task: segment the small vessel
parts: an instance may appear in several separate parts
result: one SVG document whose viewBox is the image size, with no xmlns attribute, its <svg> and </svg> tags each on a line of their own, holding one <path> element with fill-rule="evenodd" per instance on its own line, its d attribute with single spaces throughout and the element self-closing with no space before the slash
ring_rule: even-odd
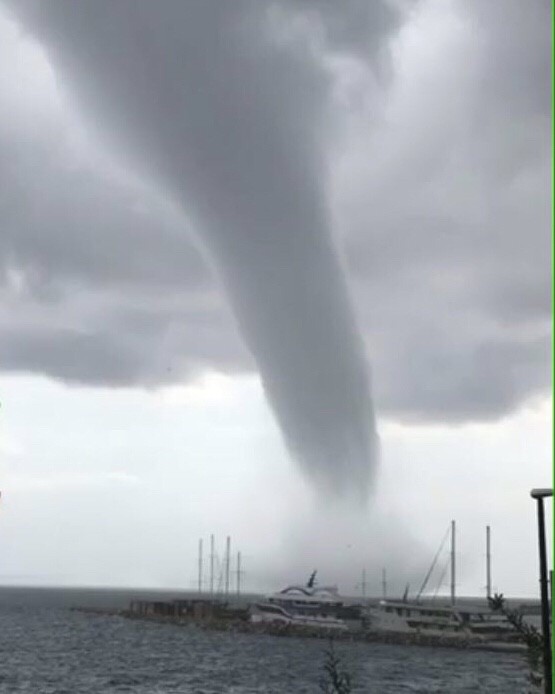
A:
<svg viewBox="0 0 555 694">
<path fill-rule="evenodd" d="M 370 631 L 420 634 L 424 635 L 459 638 L 478 641 L 487 640 L 515 640 L 517 636 L 505 616 L 487 609 L 483 610 L 478 608 L 454 606 L 442 606 L 431 603 L 421 603 L 405 601 L 382 600 L 375 606 L 369 608 L 366 614 L 367 627 Z"/>
<path fill-rule="evenodd" d="M 254 623 L 266 623 L 281 624 L 337 631 L 346 631 L 349 627 L 338 615 L 344 605 L 344 600 L 340 597 L 336 586 L 316 586 L 316 571 L 314 571 L 305 585 L 291 585 L 278 592 L 268 596 L 262 601 L 258 602 L 251 606 L 250 621 Z"/>
<path fill-rule="evenodd" d="M 420 598 L 424 591 L 448 534 L 443 539 L 415 600 L 408 601 L 408 585 L 402 600 L 382 600 L 376 605 L 369 607 L 366 611 L 364 620 L 366 629 L 371 631 L 404 634 L 414 634 L 458 638 L 474 641 L 516 641 L 518 637 L 505 615 L 486 607 L 457 602 L 455 592 L 455 521 L 452 520 L 450 529 L 451 539 L 450 563 L 451 567 L 451 597 L 449 605 L 436 604 L 434 600 L 422 601 Z M 487 530 L 487 594 L 489 599 L 491 592 L 490 550 L 490 530 L 488 525 Z"/>
</svg>

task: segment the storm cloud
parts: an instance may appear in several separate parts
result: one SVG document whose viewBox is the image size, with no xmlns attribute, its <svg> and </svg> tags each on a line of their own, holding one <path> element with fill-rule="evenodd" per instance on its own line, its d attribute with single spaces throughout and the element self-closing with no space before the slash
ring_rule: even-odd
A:
<svg viewBox="0 0 555 694">
<path fill-rule="evenodd" d="M 421 2 L 410 3 L 318 2 L 163 3 L 164 13 L 152 3 L 5 3 L 46 48 L 55 70 L 32 85 L 17 84 L 17 62 L 33 54 L 38 67 L 48 65 L 31 38 L 3 17 L 2 93 L 8 106 L 0 116 L 2 311 L 0 355 L 3 369 L 38 372 L 73 382 L 148 386 L 189 378 L 207 368 L 236 372 L 258 368 L 290 444 L 311 470 L 322 464 L 340 478 L 346 438 L 356 441 L 352 467 L 363 480 L 374 437 L 365 359 L 373 364 L 373 388 L 379 413 L 401 420 L 462 422 L 498 418 L 549 388 L 550 302 L 550 8 L 547 2 Z M 359 338 L 348 294 L 352 294 L 364 344 Z M 91 140 L 85 147 L 79 139 L 83 130 Z M 241 336 L 229 314 L 231 305 Z"/>
<path fill-rule="evenodd" d="M 87 122 L 112 135 L 111 148 L 158 184 L 193 219 L 193 226 L 213 255 L 244 338 L 257 363 L 265 389 L 292 452 L 314 479 L 331 489 L 366 490 L 376 462 L 376 434 L 364 351 L 350 306 L 346 284 L 332 239 L 325 197 L 326 163 L 322 146 L 328 77 L 303 47 L 275 39 L 263 5 L 252 3 L 165 3 L 162 8 L 146 3 L 40 4 L 26 17 L 61 71 Z M 75 351 L 100 352 L 102 362 L 110 360 L 91 339 L 73 340 Z M 115 361 L 116 370 L 133 371 L 133 364 Z"/>
</svg>

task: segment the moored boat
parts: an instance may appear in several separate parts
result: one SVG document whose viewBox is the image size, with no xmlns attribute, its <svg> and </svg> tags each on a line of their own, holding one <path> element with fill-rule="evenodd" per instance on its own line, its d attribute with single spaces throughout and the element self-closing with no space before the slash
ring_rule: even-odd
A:
<svg viewBox="0 0 555 694">
<path fill-rule="evenodd" d="M 378 604 L 368 608 L 365 615 L 366 627 L 369 631 L 437 636 L 448 638 L 458 638 L 468 641 L 516 641 L 517 635 L 504 615 L 488 609 L 483 610 L 471 607 L 443 606 L 431 603 L 420 603 L 404 601 L 394 601 L 382 600 Z"/>
<path fill-rule="evenodd" d="M 346 631 L 349 627 L 338 615 L 344 605 L 344 600 L 340 597 L 336 586 L 317 586 L 315 579 L 316 573 L 314 571 L 306 585 L 291 585 L 276 593 L 267 596 L 265 600 L 254 603 L 251 607 L 250 621 L 254 623 L 264 623 L 283 624 L 334 631 Z"/>
</svg>

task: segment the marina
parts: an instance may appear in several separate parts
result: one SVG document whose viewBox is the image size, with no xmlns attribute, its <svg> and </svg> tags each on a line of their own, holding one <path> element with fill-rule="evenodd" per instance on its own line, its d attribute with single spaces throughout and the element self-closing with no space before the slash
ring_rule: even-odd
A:
<svg viewBox="0 0 555 694">
<path fill-rule="evenodd" d="M 327 639 L 410 646 L 452 647 L 456 648 L 514 652 L 524 652 L 526 646 L 507 629 L 500 634 L 479 634 L 456 626 L 455 618 L 433 617 L 427 624 L 434 624 L 433 628 L 399 628 L 398 623 L 391 629 L 388 624 L 378 624 L 369 620 L 368 615 L 375 610 L 379 612 L 381 608 L 352 605 L 351 610 L 360 614 L 359 619 L 341 620 L 337 618 L 325 619 L 284 619 L 279 615 L 273 619 L 252 619 L 254 605 L 240 605 L 210 602 L 199 598 L 190 600 L 160 601 L 133 601 L 127 609 L 77 608 L 73 610 L 96 616 L 110 616 L 128 619 L 163 623 L 183 627 L 195 627 L 202 630 L 231 632 L 244 634 Z M 441 628 L 443 623 L 453 621 L 453 627 Z M 422 613 L 428 611 L 425 606 L 421 606 Z M 427 623 L 423 617 L 421 624 Z M 405 605 L 403 609 L 412 609 Z"/>
<path fill-rule="evenodd" d="M 482 598 L 461 598 L 456 596 L 456 522 L 452 520 L 442 540 L 417 594 L 411 598 L 408 584 L 402 597 L 387 598 L 386 570 L 382 570 L 382 599 L 366 597 L 366 570 L 363 570 L 362 597 L 342 596 L 337 585 L 320 584 L 315 569 L 304 583 L 294 583 L 265 596 L 249 596 L 240 594 L 240 552 L 237 558 L 237 590 L 233 594 L 230 589 L 230 537 L 226 537 L 224 562 L 217 562 L 214 536 L 210 536 L 209 579 L 209 593 L 203 593 L 203 541 L 199 540 L 198 573 L 198 592 L 189 596 L 163 600 L 133 599 L 124 610 L 81 609 L 81 611 L 118 616 L 131 619 L 167 622 L 182 626 L 195 626 L 202 629 L 243 633 L 340 639 L 393 644 L 475 648 L 488 650 L 525 651 L 526 643 L 504 613 L 491 605 L 491 527 L 486 527 L 486 595 Z M 434 593 L 426 592 L 441 553 L 448 537 L 451 541 L 448 559 L 450 595 L 443 598 L 436 595 L 445 575 L 445 569 Z M 531 628 L 538 629 L 538 604 L 522 604 L 514 608 Z M 222 568 L 218 577 L 217 564 Z"/>
<path fill-rule="evenodd" d="M 491 527 L 486 527 L 486 571 L 487 581 L 485 598 L 464 599 L 456 596 L 456 522 L 452 520 L 442 540 L 417 594 L 410 598 L 408 584 L 402 597 L 387 598 L 386 570 L 382 570 L 383 599 L 366 597 L 366 570 L 363 570 L 362 597 L 342 596 L 337 585 L 319 584 L 315 569 L 304 583 L 294 583 L 265 596 L 240 595 L 240 553 L 238 554 L 237 591 L 232 595 L 230 588 L 230 537 L 226 538 L 225 552 L 221 575 L 217 577 L 214 535 L 210 539 L 210 557 L 209 594 L 203 593 L 203 541 L 199 540 L 198 575 L 198 592 L 190 597 L 164 600 L 132 600 L 126 608 L 115 611 L 89 610 L 85 611 L 134 619 L 167 622 L 181 626 L 194 626 L 202 629 L 258 635 L 325 638 L 365 642 L 515 652 L 526 652 L 526 642 L 504 613 L 491 607 Z M 447 538 L 451 540 L 448 560 L 450 593 L 448 598 L 437 597 L 437 591 L 445 575 L 445 569 L 434 593 L 425 593 Z M 516 610 L 531 627 L 538 628 L 538 605 L 530 603 L 517 606 Z M 215 586 L 222 586 L 219 593 Z"/>
<path fill-rule="evenodd" d="M 238 599 L 208 598 L 200 594 L 191 597 L 162 600 L 133 600 L 124 609 L 74 608 L 78 611 L 96 615 L 122 617 L 127 619 L 151 621 L 210 630 L 262 635 L 323 638 L 378 643 L 490 650 L 523 651 L 527 647 L 504 615 L 487 607 L 477 600 L 462 599 L 463 603 L 455 607 L 429 600 L 413 601 L 406 599 L 379 600 L 370 598 L 363 601 L 340 595 L 336 586 L 316 586 L 314 571 L 307 584 L 294 584 L 267 596 Z M 537 605 L 521 605 L 519 609 L 527 619 L 534 620 L 537 616 Z"/>
</svg>

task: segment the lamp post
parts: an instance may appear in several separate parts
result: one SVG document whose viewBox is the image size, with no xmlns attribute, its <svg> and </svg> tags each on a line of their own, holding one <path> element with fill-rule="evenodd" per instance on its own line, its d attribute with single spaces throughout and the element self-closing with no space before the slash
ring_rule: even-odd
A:
<svg viewBox="0 0 555 694">
<path fill-rule="evenodd" d="M 548 586 L 547 556 L 545 530 L 544 498 L 553 496 L 553 489 L 541 488 L 531 490 L 530 495 L 537 501 L 538 536 L 540 567 L 540 577 L 541 599 L 542 622 L 543 642 L 544 651 L 543 655 L 544 671 L 544 689 L 546 694 L 552 694 L 552 662 L 550 630 L 550 612 Z"/>
</svg>

